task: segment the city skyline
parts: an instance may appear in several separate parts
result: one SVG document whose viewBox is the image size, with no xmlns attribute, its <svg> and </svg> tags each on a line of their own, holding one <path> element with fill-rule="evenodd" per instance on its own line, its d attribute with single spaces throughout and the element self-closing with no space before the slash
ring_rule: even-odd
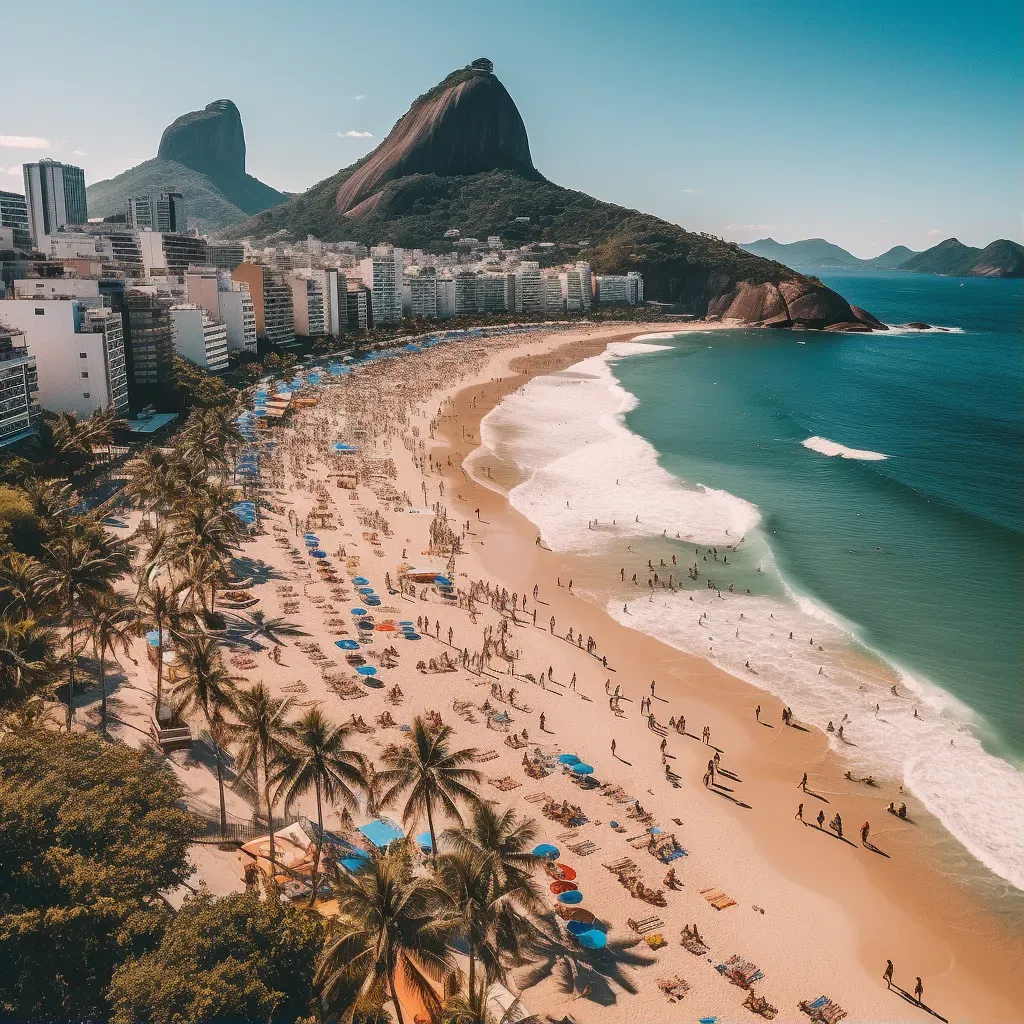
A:
<svg viewBox="0 0 1024 1024">
<path fill-rule="evenodd" d="M 0 136 L 0 189 L 22 191 L 21 165 L 47 156 L 83 167 L 91 185 L 154 156 L 161 132 L 176 116 L 222 97 L 234 99 L 243 115 L 249 172 L 279 189 L 299 193 L 374 149 L 417 96 L 455 67 L 486 54 L 523 114 L 537 167 L 552 181 L 680 224 L 743 242 L 769 235 L 784 242 L 818 235 L 868 257 L 899 243 L 921 250 L 950 235 L 980 247 L 997 237 L 1020 238 L 1020 10 L 1008 4 L 987 5 L 984 13 L 912 3 L 899 8 L 865 4 L 854 14 L 770 4 L 720 17 L 688 4 L 669 12 L 644 4 L 630 12 L 629 32 L 616 29 L 617 19 L 543 10 L 545 33 L 529 33 L 528 25 L 543 9 L 527 2 L 514 21 L 456 3 L 427 12 L 406 4 L 386 44 L 348 47 L 349 39 L 374 40 L 375 13 L 361 8 L 308 2 L 280 25 L 269 6 L 253 5 L 268 16 L 243 19 L 189 2 L 178 7 L 182 23 L 197 29 L 185 39 L 200 70 L 177 89 L 125 90 L 113 121 L 105 105 L 73 101 L 74 59 L 84 40 L 103 38 L 116 47 L 125 73 L 162 78 L 183 55 L 180 49 L 133 45 L 140 24 L 156 15 L 107 4 L 102 23 L 82 5 L 55 4 L 67 32 L 47 41 L 50 71 L 4 116 Z M 8 22 L 26 39 L 43 30 L 43 12 L 22 8 Z M 28 81 L 40 51 L 28 45 L 11 54 L 15 75 Z"/>
</svg>

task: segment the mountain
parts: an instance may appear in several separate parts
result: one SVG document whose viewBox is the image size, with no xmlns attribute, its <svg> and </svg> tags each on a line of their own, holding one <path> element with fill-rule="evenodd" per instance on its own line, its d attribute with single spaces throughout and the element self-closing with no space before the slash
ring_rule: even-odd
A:
<svg viewBox="0 0 1024 1024">
<path fill-rule="evenodd" d="M 442 236 L 451 228 L 478 239 L 497 234 L 510 244 L 549 243 L 534 256 L 549 266 L 582 257 L 599 273 L 642 272 L 646 298 L 670 303 L 695 314 L 737 318 L 749 322 L 865 330 L 883 325 L 819 282 L 711 236 L 690 232 L 658 218 L 598 200 L 547 180 L 533 165 L 525 123 L 511 97 L 494 74 L 490 60 L 482 58 L 454 72 L 415 101 L 376 150 L 297 197 L 228 230 L 229 236 L 313 235 L 326 240 L 353 240 L 370 245 L 386 241 L 401 246 L 439 251 L 449 247 Z"/>
<path fill-rule="evenodd" d="M 821 238 L 808 239 L 791 243 L 780 243 L 769 237 L 741 245 L 743 249 L 756 255 L 779 262 L 791 267 L 812 268 L 852 268 L 858 266 L 863 262 L 846 250 Z"/>
<path fill-rule="evenodd" d="M 907 260 L 919 254 L 905 246 L 898 245 L 874 258 L 857 261 L 861 264 L 878 269 L 893 269 L 900 268 Z"/>
<path fill-rule="evenodd" d="M 983 249 L 964 245 L 955 238 L 949 238 L 900 265 L 902 270 L 951 276 L 1024 277 L 1024 247 L 1015 242 L 1003 239 L 992 242 Z"/>
<path fill-rule="evenodd" d="M 208 231 L 216 231 L 286 201 L 289 197 L 245 173 L 245 139 L 239 112 L 233 101 L 222 99 L 211 103 L 202 110 L 189 112 L 176 119 L 162 134 L 157 156 L 113 178 L 98 182 L 86 188 L 90 216 L 106 217 L 124 212 L 128 198 L 156 191 L 173 189 L 183 194 L 189 226 Z"/>
</svg>

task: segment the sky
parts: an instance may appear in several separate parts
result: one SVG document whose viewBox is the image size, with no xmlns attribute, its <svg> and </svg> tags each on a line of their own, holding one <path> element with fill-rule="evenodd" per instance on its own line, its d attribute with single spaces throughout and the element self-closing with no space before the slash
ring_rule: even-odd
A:
<svg viewBox="0 0 1024 1024">
<path fill-rule="evenodd" d="M 180 114 L 224 97 L 236 101 L 244 121 L 248 172 L 282 190 L 300 192 L 374 149 L 413 100 L 454 69 L 487 55 L 525 118 L 535 166 L 556 183 L 733 240 L 826 238 L 865 258 L 900 243 L 921 250 L 949 236 L 980 247 L 1000 236 L 1021 240 L 1024 172 L 1022 10 L 1019 0 L 949 3 L 942 0 L 799 0 L 616 2 L 397 0 L 370 4 L 333 0 L 143 3 L 114 0 L 49 0 L 44 5 L 16 4 L 3 16 L 8 103 L 0 104 L 0 188 L 22 192 L 21 163 L 47 156 L 83 166 L 89 183 L 105 179 L 155 155 L 162 129 Z"/>
</svg>

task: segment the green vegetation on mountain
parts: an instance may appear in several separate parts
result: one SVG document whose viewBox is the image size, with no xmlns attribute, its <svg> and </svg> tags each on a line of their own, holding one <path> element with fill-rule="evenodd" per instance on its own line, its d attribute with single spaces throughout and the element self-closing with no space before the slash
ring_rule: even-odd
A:
<svg viewBox="0 0 1024 1024">
<path fill-rule="evenodd" d="M 900 270 L 954 276 L 1018 277 L 1024 276 L 1024 247 L 1017 243 L 1006 239 L 997 240 L 982 249 L 965 245 L 955 238 L 950 238 L 919 254 L 900 266 Z"/>
<path fill-rule="evenodd" d="M 790 267 L 819 268 L 850 268 L 858 266 L 863 262 L 846 250 L 822 238 L 813 238 L 790 243 L 780 243 L 769 237 L 741 245 L 745 251 L 782 263 Z"/>
<path fill-rule="evenodd" d="M 216 231 L 285 201 L 288 197 L 245 172 L 245 142 L 240 116 L 234 104 L 228 100 L 219 100 L 200 110 L 183 115 L 164 131 L 157 156 L 112 178 L 92 184 L 86 189 L 90 217 L 106 217 L 123 214 L 129 198 L 165 190 L 177 190 L 184 196 L 188 225 L 204 231 Z"/>
</svg>

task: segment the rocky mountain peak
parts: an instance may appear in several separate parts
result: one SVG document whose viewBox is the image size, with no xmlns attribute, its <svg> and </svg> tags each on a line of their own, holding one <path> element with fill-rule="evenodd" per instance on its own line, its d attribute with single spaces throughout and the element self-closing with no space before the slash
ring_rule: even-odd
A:
<svg viewBox="0 0 1024 1024">
<path fill-rule="evenodd" d="M 239 110 L 230 99 L 221 99 L 208 104 L 204 109 L 187 113 L 179 117 L 163 131 L 157 157 L 177 162 L 207 175 L 237 177 L 245 174 L 245 140 Z"/>
</svg>

